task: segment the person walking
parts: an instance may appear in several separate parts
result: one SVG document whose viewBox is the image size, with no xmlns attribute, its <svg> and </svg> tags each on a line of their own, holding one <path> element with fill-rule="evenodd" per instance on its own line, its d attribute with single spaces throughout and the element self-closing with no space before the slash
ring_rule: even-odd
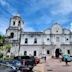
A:
<svg viewBox="0 0 72 72">
<path fill-rule="evenodd" d="M 65 55 L 64 58 L 66 65 L 68 65 L 68 60 L 66 60 L 70 57 L 67 55 Z"/>
<path fill-rule="evenodd" d="M 66 58 L 65 61 L 66 65 L 68 65 L 68 62 Z"/>
</svg>

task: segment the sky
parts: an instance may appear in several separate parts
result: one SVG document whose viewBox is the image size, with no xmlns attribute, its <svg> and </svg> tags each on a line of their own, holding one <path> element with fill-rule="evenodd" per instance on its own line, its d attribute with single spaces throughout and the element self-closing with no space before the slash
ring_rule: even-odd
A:
<svg viewBox="0 0 72 72">
<path fill-rule="evenodd" d="M 51 28 L 52 24 L 57 23 L 58 23 L 64 28 L 70 29 L 72 24 L 72 0 L 0 0 L 0 34 L 4 34 L 3 35 L 6 33 L 6 29 L 7 29 L 9 25 L 9 21 L 11 17 L 16 15 L 17 11 L 22 18 L 24 22 L 24 26 L 23 27 L 24 31 L 28 32 L 29 31 L 33 32 L 37 31 L 35 32 L 40 32 L 48 28 Z"/>
</svg>

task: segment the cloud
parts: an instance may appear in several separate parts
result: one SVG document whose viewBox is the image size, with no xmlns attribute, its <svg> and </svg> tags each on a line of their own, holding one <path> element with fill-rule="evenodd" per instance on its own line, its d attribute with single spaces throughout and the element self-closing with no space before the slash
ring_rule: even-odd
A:
<svg viewBox="0 0 72 72">
<path fill-rule="evenodd" d="M 4 34 L 3 35 L 6 33 L 7 25 L 0 25 L 0 34 Z"/>
<path fill-rule="evenodd" d="M 45 15 L 44 15 L 40 17 L 36 20 L 34 22 L 39 25 L 43 25 L 44 24 L 45 25 L 50 24 L 52 20 L 49 16 Z"/>
<path fill-rule="evenodd" d="M 0 0 L 0 3 L 2 7 L 5 7 L 3 8 L 11 14 L 11 15 L 15 15 L 16 11 L 17 10 L 13 8 L 15 7 L 11 6 L 11 4 L 10 4 L 5 0 Z"/>
<path fill-rule="evenodd" d="M 67 15 L 72 12 L 72 0 L 57 0 L 60 2 L 57 2 L 57 6 L 54 6 L 51 11 L 52 14 L 55 15 L 61 14 L 62 15 Z"/>
<path fill-rule="evenodd" d="M 7 26 L 8 28 L 8 23 L 7 19 L 1 18 L 0 19 L 0 34 L 3 34 L 3 36 L 6 32 Z"/>
<path fill-rule="evenodd" d="M 0 5 L 1 3 L 2 8 L 4 8 L 7 13 L 4 14 L 7 14 L 3 16 L 5 16 L 10 13 L 11 15 L 15 15 L 16 11 L 16 10 L 20 10 L 19 11 L 24 19 L 27 23 L 24 24 L 24 31 L 39 31 L 37 30 L 42 31 L 44 27 L 45 30 L 45 26 L 47 28 L 48 27 L 49 28 L 53 23 L 58 22 L 60 25 L 61 23 L 63 27 L 64 24 L 66 28 L 66 25 L 69 21 L 69 24 L 71 20 L 72 22 L 72 19 L 68 17 L 72 17 L 69 15 L 72 11 L 72 0 L 21 0 L 23 1 L 17 0 L 9 0 L 11 2 L 8 2 L 8 0 L 4 0 L 0 0 Z M 4 21 L 4 20 L 5 19 L 1 20 Z M 1 25 L 1 21 L 0 23 Z"/>
</svg>

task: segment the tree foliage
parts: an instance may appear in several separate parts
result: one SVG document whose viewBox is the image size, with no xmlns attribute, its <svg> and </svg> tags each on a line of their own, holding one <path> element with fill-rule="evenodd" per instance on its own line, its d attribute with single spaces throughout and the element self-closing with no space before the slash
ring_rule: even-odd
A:
<svg viewBox="0 0 72 72">
<path fill-rule="evenodd" d="M 4 43 L 4 38 L 5 40 L 4 36 L 0 35 L 0 44 Z"/>
<path fill-rule="evenodd" d="M 6 49 L 11 49 L 12 44 L 11 46 L 11 44 L 7 44 L 5 45 Z"/>
</svg>

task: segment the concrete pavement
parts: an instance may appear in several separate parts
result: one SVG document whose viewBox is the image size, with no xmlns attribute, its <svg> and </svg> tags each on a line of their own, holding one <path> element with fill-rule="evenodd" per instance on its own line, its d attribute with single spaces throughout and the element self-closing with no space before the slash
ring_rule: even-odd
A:
<svg viewBox="0 0 72 72">
<path fill-rule="evenodd" d="M 72 62 L 67 63 L 70 64 L 66 66 L 65 62 L 60 62 L 60 60 L 58 59 L 47 58 L 46 63 L 42 63 L 37 65 L 37 66 L 34 67 L 34 72 L 72 72 Z"/>
</svg>

